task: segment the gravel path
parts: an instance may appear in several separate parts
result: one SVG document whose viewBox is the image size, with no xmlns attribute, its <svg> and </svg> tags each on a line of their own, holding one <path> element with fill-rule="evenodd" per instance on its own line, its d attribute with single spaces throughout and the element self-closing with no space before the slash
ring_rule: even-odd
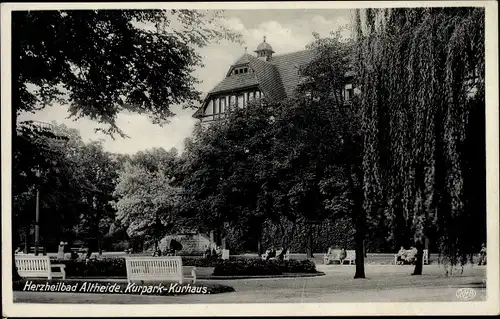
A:
<svg viewBox="0 0 500 319">
<path fill-rule="evenodd" d="M 451 277 L 445 277 L 443 268 L 436 265 L 424 266 L 424 276 L 410 276 L 414 267 L 406 266 L 400 266 L 366 265 L 366 279 L 353 279 L 354 271 L 354 266 L 345 266 L 334 265 L 324 266 L 320 265 L 317 270 L 325 272 L 326 276 L 307 278 L 243 279 L 239 280 L 218 280 L 214 282 L 231 286 L 235 288 L 235 292 L 210 295 L 164 296 L 147 296 L 116 294 L 37 293 L 33 292 L 14 292 L 14 302 L 33 303 L 68 303 L 131 304 L 200 303 L 266 303 L 335 302 L 394 302 L 417 301 L 458 301 L 455 294 L 458 289 L 464 287 L 474 288 L 477 293 L 475 301 L 485 300 L 485 290 L 483 282 L 485 274 L 485 267 L 466 267 L 462 275 L 459 270 Z"/>
</svg>

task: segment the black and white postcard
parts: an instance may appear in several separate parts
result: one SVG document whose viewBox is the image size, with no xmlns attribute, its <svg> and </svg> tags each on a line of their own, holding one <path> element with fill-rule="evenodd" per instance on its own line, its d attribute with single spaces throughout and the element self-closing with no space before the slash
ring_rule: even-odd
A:
<svg viewBox="0 0 500 319">
<path fill-rule="evenodd" d="M 498 79 L 498 3 L 493 1 L 361 2 L 340 2 L 2 3 L 2 288 L 4 316 L 76 316 L 353 315 L 499 314 Z"/>
</svg>

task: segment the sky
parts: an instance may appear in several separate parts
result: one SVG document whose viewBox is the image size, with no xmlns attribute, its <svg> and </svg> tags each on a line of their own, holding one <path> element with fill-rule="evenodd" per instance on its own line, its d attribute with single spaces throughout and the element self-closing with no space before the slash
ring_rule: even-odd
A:
<svg viewBox="0 0 500 319">
<path fill-rule="evenodd" d="M 204 67 L 196 70 L 193 74 L 203 82 L 196 86 L 204 95 L 223 79 L 230 65 L 242 55 L 248 46 L 248 53 L 252 54 L 265 35 L 267 41 L 273 48 L 276 54 L 286 53 L 301 50 L 313 40 L 312 33 L 316 32 L 323 36 L 327 36 L 330 32 L 335 31 L 351 22 L 351 11 L 344 9 L 254 9 L 252 10 L 226 10 L 224 24 L 243 35 L 244 44 L 239 44 L 226 41 L 211 44 L 204 48 L 197 50 L 203 58 Z M 162 147 L 168 150 L 175 147 L 182 153 L 184 146 L 184 140 L 191 135 L 197 120 L 192 117 L 195 111 L 174 106 L 172 109 L 176 115 L 170 119 L 169 123 L 162 126 L 152 123 L 147 116 L 127 113 L 119 114 L 116 121 L 118 126 L 129 138 L 123 138 L 117 135 L 112 138 L 93 130 L 99 126 L 94 122 L 85 118 L 76 120 L 68 118 L 69 114 L 66 106 L 58 105 L 52 105 L 34 114 L 21 114 L 20 121 L 28 119 L 49 122 L 63 123 L 69 127 L 78 129 L 84 141 L 96 140 L 101 139 L 104 143 L 104 148 L 110 152 L 131 154 L 156 147 Z M 348 35 L 347 29 L 343 34 Z"/>
</svg>

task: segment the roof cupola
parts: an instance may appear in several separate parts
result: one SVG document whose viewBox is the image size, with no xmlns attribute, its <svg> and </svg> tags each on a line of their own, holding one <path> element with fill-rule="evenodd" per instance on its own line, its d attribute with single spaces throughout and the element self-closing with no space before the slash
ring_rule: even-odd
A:
<svg viewBox="0 0 500 319">
<path fill-rule="evenodd" d="M 260 59 L 267 61 L 271 59 L 274 52 L 271 45 L 270 44 L 266 42 L 266 36 L 263 37 L 263 42 L 259 44 L 257 48 L 254 52 L 257 53 L 257 57 Z"/>
</svg>

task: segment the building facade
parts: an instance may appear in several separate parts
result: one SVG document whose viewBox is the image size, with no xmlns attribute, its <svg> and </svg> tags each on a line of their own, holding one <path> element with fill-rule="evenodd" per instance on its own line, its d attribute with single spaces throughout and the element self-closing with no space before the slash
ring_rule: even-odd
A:
<svg viewBox="0 0 500 319">
<path fill-rule="evenodd" d="M 259 44 L 255 51 L 256 55 L 252 55 L 246 52 L 229 67 L 225 77 L 213 89 L 209 91 L 202 104 L 193 116 L 203 123 L 208 123 L 225 118 L 229 108 L 234 107 L 244 108 L 250 102 L 257 99 L 264 98 L 273 101 L 283 100 L 292 96 L 300 83 L 301 79 L 299 71 L 301 67 L 311 62 L 314 58 L 312 50 L 305 50 L 275 55 L 272 46 L 266 42 L 265 36 L 263 42 Z M 346 99 L 350 99 L 353 94 L 352 84 L 347 84 L 343 94 Z"/>
</svg>

